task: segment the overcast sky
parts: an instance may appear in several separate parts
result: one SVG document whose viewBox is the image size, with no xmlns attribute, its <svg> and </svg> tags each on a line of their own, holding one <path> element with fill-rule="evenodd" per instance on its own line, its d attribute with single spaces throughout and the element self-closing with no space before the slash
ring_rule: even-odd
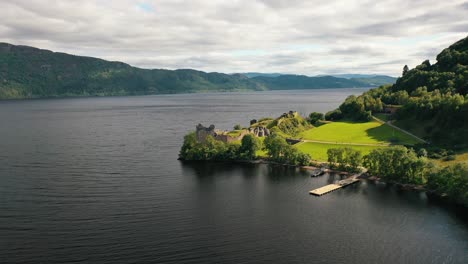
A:
<svg viewBox="0 0 468 264">
<path fill-rule="evenodd" d="M 205 71 L 232 72 L 247 72 L 251 71 L 305 74 L 371 73 L 398 76 L 404 64 L 413 67 L 426 59 L 435 60 L 435 56 L 445 47 L 468 35 L 468 2 L 464 0 L 403 0 L 385 1 L 381 0 L 359 1 L 348 0 L 342 1 L 258 0 L 189 0 L 185 1 L 177 0 L 132 1 L 128 0 L 55 0 L 0 0 L 0 42 L 28 45 L 51 50 L 121 61 L 143 68 L 192 68 Z"/>
</svg>

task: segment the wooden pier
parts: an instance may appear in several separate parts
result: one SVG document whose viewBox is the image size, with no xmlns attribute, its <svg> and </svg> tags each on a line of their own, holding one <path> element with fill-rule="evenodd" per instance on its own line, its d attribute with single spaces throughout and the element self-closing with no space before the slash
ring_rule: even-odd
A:
<svg viewBox="0 0 468 264">
<path fill-rule="evenodd" d="M 352 184 L 357 182 L 360 180 L 356 177 L 360 176 L 360 174 L 356 174 L 346 179 L 338 181 L 338 182 L 334 184 L 330 184 L 320 188 L 312 190 L 309 193 L 313 195 L 320 196 Z"/>
</svg>

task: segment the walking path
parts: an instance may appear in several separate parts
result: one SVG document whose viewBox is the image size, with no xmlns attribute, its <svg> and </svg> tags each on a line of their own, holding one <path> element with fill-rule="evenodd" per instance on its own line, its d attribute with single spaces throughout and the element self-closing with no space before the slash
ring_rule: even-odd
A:
<svg viewBox="0 0 468 264">
<path fill-rule="evenodd" d="M 385 122 L 382 120 L 374 116 L 372 116 L 374 120 L 378 121 L 378 122 L 387 124 L 388 125 L 391 127 L 396 129 L 406 134 L 415 138 L 424 143 L 428 143 L 427 141 L 405 130 L 392 124 L 392 121 L 389 121 Z"/>
<path fill-rule="evenodd" d="M 386 124 L 398 130 L 419 140 L 424 143 L 428 143 L 427 141 L 407 131 L 394 125 L 391 122 L 393 121 L 390 121 L 386 122 Z"/>
</svg>

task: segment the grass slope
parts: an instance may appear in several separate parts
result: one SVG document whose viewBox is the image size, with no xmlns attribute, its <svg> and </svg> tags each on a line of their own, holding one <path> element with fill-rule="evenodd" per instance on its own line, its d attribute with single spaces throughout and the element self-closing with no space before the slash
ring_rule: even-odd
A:
<svg viewBox="0 0 468 264">
<path fill-rule="evenodd" d="M 374 121 L 363 123 L 345 122 L 332 122 L 313 129 L 308 130 L 300 134 L 301 139 L 323 141 L 341 143 L 353 143 L 376 144 L 384 144 L 388 143 L 397 144 L 413 145 L 419 142 L 418 140 L 387 125 Z"/>
</svg>

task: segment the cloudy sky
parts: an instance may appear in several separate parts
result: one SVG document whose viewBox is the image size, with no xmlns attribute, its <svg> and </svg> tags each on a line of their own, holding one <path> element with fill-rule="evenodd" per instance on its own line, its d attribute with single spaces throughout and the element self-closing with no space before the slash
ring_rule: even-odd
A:
<svg viewBox="0 0 468 264">
<path fill-rule="evenodd" d="M 468 35 L 468 0 L 462 0 L 361 0 L 328 1 L 274 0 L 141 0 L 63 0 L 0 0 L 0 42 L 33 46 L 51 50 L 121 61 L 143 68 L 189 68 L 230 73 L 254 71 L 305 74 L 372 73 L 399 76 L 404 63 L 412 67 L 427 59 L 433 61 L 441 49 Z"/>
</svg>

